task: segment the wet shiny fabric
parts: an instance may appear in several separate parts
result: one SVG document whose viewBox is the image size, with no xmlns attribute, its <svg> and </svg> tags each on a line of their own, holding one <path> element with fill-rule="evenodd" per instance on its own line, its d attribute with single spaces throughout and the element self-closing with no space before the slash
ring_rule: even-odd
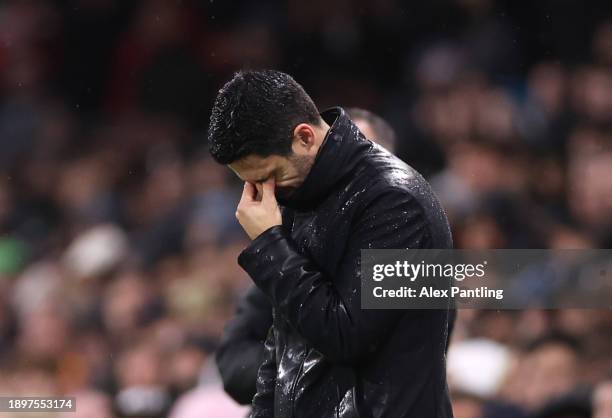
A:
<svg viewBox="0 0 612 418">
<path fill-rule="evenodd" d="M 304 183 L 288 201 L 283 201 L 283 225 L 271 228 L 260 235 L 239 256 L 239 263 L 249 274 L 255 283 L 270 299 L 274 308 L 274 319 L 265 346 L 265 358 L 259 372 L 251 417 L 377 417 L 438 418 L 452 417 L 445 376 L 445 351 L 449 311 L 383 310 L 362 310 L 360 300 L 360 250 L 370 248 L 451 248 L 452 241 L 447 219 L 437 199 L 421 176 L 395 156 L 364 138 L 342 109 L 335 108 L 321 114 L 331 127 L 312 168 Z"/>
</svg>

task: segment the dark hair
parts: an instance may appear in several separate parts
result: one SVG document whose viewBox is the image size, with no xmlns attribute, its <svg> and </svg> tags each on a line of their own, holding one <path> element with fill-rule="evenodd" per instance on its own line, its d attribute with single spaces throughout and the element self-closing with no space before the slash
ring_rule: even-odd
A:
<svg viewBox="0 0 612 418">
<path fill-rule="evenodd" d="M 376 137 L 374 138 L 367 138 L 379 142 L 384 146 L 390 150 L 388 151 L 394 152 L 396 147 L 396 133 L 389 123 L 384 119 L 378 115 L 370 111 L 360 108 L 347 108 L 346 111 L 349 116 L 353 121 L 362 120 L 368 123 L 371 127 Z"/>
<path fill-rule="evenodd" d="M 260 71 L 241 71 L 236 73 L 233 78 L 222 87 L 218 94 L 212 112 L 208 132 L 208 144 L 210 153 L 218 163 L 228 164 L 252 154 L 264 157 L 271 155 L 286 155 L 290 153 L 294 127 L 301 123 L 320 124 L 320 115 L 313 101 L 300 85 L 290 75 L 274 70 L 264 70 Z"/>
</svg>

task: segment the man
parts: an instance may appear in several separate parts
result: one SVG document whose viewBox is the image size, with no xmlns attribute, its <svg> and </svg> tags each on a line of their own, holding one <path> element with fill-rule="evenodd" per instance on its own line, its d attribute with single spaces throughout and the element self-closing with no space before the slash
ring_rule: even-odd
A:
<svg viewBox="0 0 612 418">
<path fill-rule="evenodd" d="M 360 252 L 362 248 L 450 248 L 452 244 L 447 220 L 437 200 L 421 176 L 387 151 L 364 138 L 342 109 L 335 108 L 321 114 L 301 86 L 287 74 L 269 70 L 240 72 L 220 90 L 212 112 L 208 138 L 211 153 L 218 162 L 226 164 L 246 183 L 236 214 L 238 221 L 253 241 L 240 255 L 238 261 L 273 304 L 273 325 L 266 340 L 264 359 L 259 371 L 256 394 L 253 400 L 252 417 L 452 417 L 443 363 L 447 337 L 448 311 L 362 310 L 360 304 Z"/>
<path fill-rule="evenodd" d="M 227 325 L 216 353 L 216 363 L 223 381 L 224 389 L 235 401 L 241 404 L 250 404 L 256 392 L 256 380 L 258 370 L 263 360 L 264 344 L 269 329 L 272 325 L 272 306 L 268 298 L 260 289 L 252 285 L 238 303 L 236 314 Z M 363 134 L 369 139 L 384 146 L 387 150 L 395 152 L 395 132 L 383 118 L 367 110 L 356 108 L 347 108 L 347 114 Z"/>
<path fill-rule="evenodd" d="M 354 123 L 365 137 L 381 145 L 389 151 L 395 153 L 396 153 L 396 133 L 386 120 L 374 113 L 364 109 L 358 108 L 349 108 L 345 110 Z"/>
</svg>

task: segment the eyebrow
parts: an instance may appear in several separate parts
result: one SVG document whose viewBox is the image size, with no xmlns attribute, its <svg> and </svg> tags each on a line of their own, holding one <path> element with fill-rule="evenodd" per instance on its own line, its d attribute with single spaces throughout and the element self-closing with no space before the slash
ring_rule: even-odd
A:
<svg viewBox="0 0 612 418">
<path fill-rule="evenodd" d="M 244 179 L 243 177 L 239 175 L 239 173 L 232 168 L 232 172 L 233 170 L 234 172 L 241 181 L 247 181 L 251 183 L 258 183 L 266 181 L 267 179 L 271 174 L 269 174 L 265 177 L 262 177 L 256 180 L 249 181 Z"/>
</svg>

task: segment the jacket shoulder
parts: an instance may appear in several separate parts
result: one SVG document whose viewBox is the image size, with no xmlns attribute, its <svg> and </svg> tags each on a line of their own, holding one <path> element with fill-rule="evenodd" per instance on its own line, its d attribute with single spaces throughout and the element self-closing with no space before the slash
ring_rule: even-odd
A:
<svg viewBox="0 0 612 418">
<path fill-rule="evenodd" d="M 438 198 L 427 181 L 413 168 L 381 147 L 376 147 L 375 152 L 370 153 L 361 163 L 356 177 L 360 179 L 355 186 L 362 190 L 367 190 L 365 204 L 370 205 L 390 197 L 398 201 L 402 201 L 419 210 L 427 222 L 429 231 L 432 237 L 434 248 L 452 248 L 452 238 L 446 214 Z"/>
<path fill-rule="evenodd" d="M 435 198 L 427 181 L 413 168 L 392 154 L 380 147 L 375 147 L 375 151 L 366 156 L 361 162 L 357 170 L 360 186 L 368 188 L 372 194 L 391 192 L 400 195 L 404 194 L 408 196 L 428 195 L 423 198 Z"/>
</svg>

